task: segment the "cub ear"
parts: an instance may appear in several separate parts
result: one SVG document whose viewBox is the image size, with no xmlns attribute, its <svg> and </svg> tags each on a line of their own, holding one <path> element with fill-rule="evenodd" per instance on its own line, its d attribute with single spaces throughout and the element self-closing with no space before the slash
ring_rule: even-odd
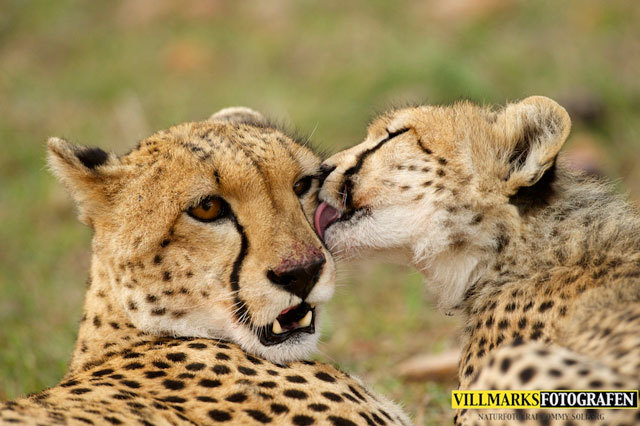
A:
<svg viewBox="0 0 640 426">
<path fill-rule="evenodd" d="M 80 220 L 87 225 L 92 226 L 94 215 L 108 205 L 110 197 L 118 186 L 117 182 L 122 174 L 123 168 L 116 156 L 108 153 L 99 148 L 84 147 L 72 144 L 60 138 L 52 137 L 47 141 L 48 153 L 48 163 L 51 170 L 66 187 L 73 197 L 78 207 Z"/>
<path fill-rule="evenodd" d="M 225 108 L 213 114 L 209 117 L 208 121 L 215 121 L 243 124 L 256 125 L 263 125 L 267 124 L 266 118 L 260 113 L 247 107 L 239 106 L 231 107 Z"/>
<path fill-rule="evenodd" d="M 534 185 L 554 163 L 559 151 L 568 137 L 571 126 L 571 120 L 565 109 L 553 100 L 540 96 L 535 96 L 524 99 L 520 102 L 508 105 L 504 110 L 499 113 L 495 124 L 497 132 L 503 134 L 498 159 L 501 163 L 500 172 L 507 186 L 508 195 L 513 195 L 519 188 Z"/>
</svg>

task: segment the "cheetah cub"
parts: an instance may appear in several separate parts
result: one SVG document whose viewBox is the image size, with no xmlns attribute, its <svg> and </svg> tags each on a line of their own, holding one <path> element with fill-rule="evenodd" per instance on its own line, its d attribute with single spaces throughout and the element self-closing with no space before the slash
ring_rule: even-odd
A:
<svg viewBox="0 0 640 426">
<path fill-rule="evenodd" d="M 302 360 L 315 349 L 321 306 L 332 296 L 334 285 L 334 264 L 310 224 L 317 200 L 320 161 L 313 153 L 267 123 L 260 114 L 245 108 L 231 108 L 213 115 L 209 121 L 181 124 L 147 138 L 126 155 L 118 157 L 98 149 L 75 146 L 55 137 L 48 142 L 50 166 L 71 192 L 78 204 L 80 219 L 94 230 L 90 278 L 78 339 L 68 371 L 60 385 L 20 400 L 0 403 L 0 424 L 126 424 L 159 425 L 228 423 L 239 424 L 351 425 L 365 423 L 409 424 L 409 420 L 396 405 L 369 391 L 357 380 L 329 365 Z"/>
<path fill-rule="evenodd" d="M 444 311 L 461 314 L 467 341 L 459 367 L 460 389 L 638 389 L 640 378 L 640 215 L 607 186 L 567 170 L 556 157 L 570 132 L 570 117 L 560 105 L 545 97 L 531 97 L 497 110 L 465 102 L 450 106 L 426 106 L 391 111 L 372 122 L 364 142 L 330 157 L 323 166 L 326 177 L 318 198 L 323 201 L 315 214 L 315 227 L 332 251 L 343 256 L 383 256 L 418 268 Z M 620 410 L 602 413 L 607 424 L 638 424 L 639 413 Z M 460 412 L 459 423 L 477 421 L 476 413 Z"/>
</svg>

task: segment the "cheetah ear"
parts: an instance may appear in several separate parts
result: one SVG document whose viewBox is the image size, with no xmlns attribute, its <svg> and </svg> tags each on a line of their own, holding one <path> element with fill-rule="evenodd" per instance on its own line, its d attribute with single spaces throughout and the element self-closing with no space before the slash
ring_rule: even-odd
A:
<svg viewBox="0 0 640 426">
<path fill-rule="evenodd" d="M 209 117 L 208 121 L 215 121 L 243 124 L 256 125 L 264 125 L 268 122 L 263 115 L 256 111 L 247 107 L 238 106 L 232 107 L 225 108 L 215 113 Z"/>
<path fill-rule="evenodd" d="M 556 157 L 567 138 L 571 127 L 571 120 L 565 109 L 553 100 L 540 96 L 534 96 L 525 99 L 520 102 L 508 105 L 503 111 L 499 113 L 495 124 L 497 132 L 502 134 L 500 147 L 497 157 L 500 164 L 499 173 L 506 183 L 508 195 L 514 195 L 519 188 L 531 186 L 538 182 L 545 172 L 554 165 Z"/>
<path fill-rule="evenodd" d="M 47 141 L 48 153 L 48 163 L 51 170 L 66 187 L 73 197 L 79 209 L 79 220 L 92 227 L 92 218 L 99 211 L 104 209 L 108 206 L 110 196 L 115 192 L 118 185 L 119 178 L 122 174 L 122 165 L 115 155 L 106 152 L 99 148 L 92 148 L 75 145 L 60 138 L 52 137 Z"/>
</svg>

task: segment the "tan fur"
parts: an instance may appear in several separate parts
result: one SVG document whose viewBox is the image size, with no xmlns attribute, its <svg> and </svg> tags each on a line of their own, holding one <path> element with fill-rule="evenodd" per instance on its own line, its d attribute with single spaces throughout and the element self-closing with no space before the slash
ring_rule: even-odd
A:
<svg viewBox="0 0 640 426">
<path fill-rule="evenodd" d="M 309 224 L 317 199 L 319 160 L 311 151 L 269 125 L 260 114 L 245 108 L 230 108 L 213 115 L 209 121 L 181 124 L 144 139 L 135 149 L 121 157 L 72 145 L 54 137 L 49 142 L 49 164 L 77 201 L 81 220 L 94 229 L 92 261 L 84 312 L 69 371 L 59 385 L 30 397 L 0 404 L 0 423 L 47 424 L 205 424 L 223 422 L 235 424 L 271 423 L 276 424 L 349 424 L 379 417 L 390 423 L 409 423 L 407 417 L 394 404 L 366 390 L 359 381 L 327 365 L 301 360 L 314 350 L 319 332 L 298 335 L 283 343 L 265 347 L 258 339 L 259 327 L 272 323 L 282 310 L 302 302 L 300 298 L 267 279 L 267 271 L 285 267 L 305 260 L 305 256 L 324 254 L 326 261 L 305 301 L 316 304 L 316 316 L 334 290 L 334 263 Z M 205 224 L 185 212 L 209 195 L 221 196 L 229 205 L 234 216 Z M 293 192 L 294 183 L 305 176 L 315 177 L 308 192 L 299 197 Z"/>
<path fill-rule="evenodd" d="M 567 171 L 556 158 L 570 131 L 570 118 L 563 108 L 548 98 L 532 97 L 497 110 L 465 103 L 448 106 L 427 106 L 390 112 L 374 121 L 364 142 L 329 158 L 323 166 L 333 170 L 326 179 L 319 196 L 341 212 L 343 219 L 326 228 L 325 241 L 333 252 L 344 257 L 377 255 L 410 264 L 422 271 L 428 288 L 434 293 L 444 311 L 462 314 L 467 342 L 459 368 L 460 388 L 504 386 L 515 389 L 533 386 L 548 388 L 575 388 L 570 375 L 581 372 L 588 388 L 637 388 L 640 383 L 640 226 L 639 214 L 608 187 Z M 575 364 L 558 366 L 561 375 L 549 374 L 554 364 L 543 356 L 534 356 L 539 345 L 576 354 Z M 524 367 L 534 366 L 534 380 L 521 380 L 519 368 L 501 369 L 497 360 L 517 354 L 526 354 Z M 609 424 L 633 424 L 636 413 L 613 413 Z M 472 424 L 476 414 L 465 413 L 458 422 Z M 602 373 L 590 380 L 590 370 Z M 555 355 L 550 357 L 561 364 L 563 357 Z"/>
</svg>

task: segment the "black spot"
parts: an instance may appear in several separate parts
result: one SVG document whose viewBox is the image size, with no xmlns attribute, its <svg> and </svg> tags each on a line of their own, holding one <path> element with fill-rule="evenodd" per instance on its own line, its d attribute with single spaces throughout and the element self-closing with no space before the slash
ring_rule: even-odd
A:
<svg viewBox="0 0 640 426">
<path fill-rule="evenodd" d="M 230 358 L 227 354 L 220 352 L 219 351 L 216 355 L 216 359 L 221 360 L 230 360 Z"/>
<path fill-rule="evenodd" d="M 101 325 L 102 324 L 100 318 L 98 316 L 94 316 L 93 321 L 94 326 L 97 328 L 99 328 Z"/>
<path fill-rule="evenodd" d="M 294 389 L 288 389 L 283 392 L 284 396 L 294 399 L 307 399 L 308 395 L 304 392 L 300 390 Z"/>
<path fill-rule="evenodd" d="M 335 382 L 336 380 L 335 378 L 327 373 L 323 372 L 320 372 L 316 373 L 315 377 L 323 381 L 331 383 Z"/>
<path fill-rule="evenodd" d="M 318 403 L 316 403 L 308 405 L 308 408 L 313 411 L 319 412 L 323 412 L 328 410 L 329 408 L 327 405 Z"/>
<path fill-rule="evenodd" d="M 246 367 L 242 366 L 238 366 L 238 371 L 244 375 L 253 376 L 257 375 L 257 371 L 253 369 Z"/>
<path fill-rule="evenodd" d="M 258 387 L 259 386 L 263 388 L 274 388 L 278 385 L 275 382 L 271 381 L 266 381 L 258 383 Z"/>
<path fill-rule="evenodd" d="M 522 317 L 518 322 L 518 327 L 521 329 L 525 328 L 527 324 L 527 320 L 526 317 Z"/>
<path fill-rule="evenodd" d="M 231 420 L 232 417 L 231 414 L 225 411 L 221 410 L 210 410 L 208 413 L 209 417 L 218 422 L 223 422 Z"/>
<path fill-rule="evenodd" d="M 258 365 L 262 364 L 262 361 L 259 359 L 255 357 L 248 354 L 245 355 L 245 356 L 247 360 L 254 364 L 254 365 Z"/>
<path fill-rule="evenodd" d="M 226 366 L 221 364 L 217 364 L 211 368 L 214 373 L 221 375 L 225 374 L 229 374 L 231 370 Z"/>
<path fill-rule="evenodd" d="M 293 424 L 297 426 L 306 426 L 314 424 L 315 420 L 311 417 L 304 415 L 297 415 L 292 418 L 292 420 Z"/>
<path fill-rule="evenodd" d="M 83 417 L 75 416 L 70 417 L 75 420 L 77 420 L 83 423 L 92 425 L 95 423 L 89 419 Z M 6 419 L 3 421 L 7 421 L 7 419 Z"/>
<path fill-rule="evenodd" d="M 165 239 L 160 243 L 161 247 L 166 247 L 170 244 L 170 240 L 169 239 Z"/>
<path fill-rule="evenodd" d="M 184 389 L 185 385 L 183 381 L 168 379 L 167 379 L 163 381 L 163 386 L 168 389 L 173 390 L 179 390 Z"/>
<path fill-rule="evenodd" d="M 500 370 L 504 373 L 506 373 L 509 369 L 511 365 L 511 359 L 507 357 L 503 359 L 500 365 Z"/>
<path fill-rule="evenodd" d="M 82 148 L 74 152 L 79 161 L 86 167 L 92 170 L 106 163 L 108 159 L 108 153 L 103 150 L 99 148 Z"/>
<path fill-rule="evenodd" d="M 259 422 L 264 424 L 266 423 L 270 423 L 272 420 L 272 418 L 268 416 L 264 413 L 262 411 L 256 410 L 245 410 L 246 413 L 255 420 Z"/>
<path fill-rule="evenodd" d="M 502 319 L 498 324 L 499 329 L 505 329 L 509 327 L 509 321 L 505 319 Z"/>
<path fill-rule="evenodd" d="M 101 377 L 112 373 L 115 371 L 112 369 L 102 369 L 104 370 L 99 370 L 92 373 L 92 376 L 97 377 Z M 61 384 L 61 386 L 65 386 L 65 384 Z"/>
<path fill-rule="evenodd" d="M 164 402 L 177 403 L 185 403 L 187 400 L 184 398 L 177 396 L 169 396 L 162 399 Z"/>
<path fill-rule="evenodd" d="M 330 400 L 334 402 L 342 402 L 343 400 L 343 398 L 339 395 L 335 393 L 331 392 L 323 392 L 321 395 Z"/>
<path fill-rule="evenodd" d="M 593 380 L 589 382 L 589 387 L 592 388 L 599 388 L 603 386 L 603 382 L 599 380 Z"/>
<path fill-rule="evenodd" d="M 166 308 L 155 308 L 151 310 L 151 315 L 156 316 L 161 316 L 165 314 L 166 314 Z"/>
<path fill-rule="evenodd" d="M 186 359 L 186 354 L 184 353 L 179 352 L 177 353 L 170 353 L 166 355 L 166 358 L 170 360 L 170 361 L 179 362 L 184 362 Z"/>
<path fill-rule="evenodd" d="M 122 420 L 121 422 L 118 418 L 111 416 L 103 416 L 103 418 L 107 421 L 112 424 L 118 425 L 122 424 Z"/>
<path fill-rule="evenodd" d="M 190 348 L 197 349 L 206 349 L 207 347 L 207 345 L 203 343 L 200 343 L 197 342 L 188 344 L 189 349 Z"/>
<path fill-rule="evenodd" d="M 226 399 L 227 401 L 236 403 L 240 403 L 245 401 L 249 398 L 248 397 L 247 395 L 241 392 L 240 392 L 229 395 Z"/>
<path fill-rule="evenodd" d="M 156 367 L 162 369 L 167 369 L 171 367 L 170 364 L 167 363 L 162 361 L 153 361 L 152 365 L 153 364 Z"/>
<path fill-rule="evenodd" d="M 363 412 L 359 412 L 358 414 L 365 420 L 368 426 L 376 426 L 376 424 L 367 414 Z M 455 418 L 454 421 L 455 423 Z"/>
<path fill-rule="evenodd" d="M 474 367 L 470 365 L 465 369 L 464 374 L 464 376 L 467 377 L 473 374 L 474 370 Z"/>
<path fill-rule="evenodd" d="M 163 281 L 167 282 L 171 280 L 171 273 L 168 271 L 164 271 L 163 274 Z"/>
<path fill-rule="evenodd" d="M 494 323 L 494 317 L 492 316 L 488 316 L 490 317 L 486 320 L 485 325 L 488 328 L 492 327 L 492 326 Z"/>
<path fill-rule="evenodd" d="M 542 334 L 541 330 L 536 330 L 532 332 L 529 337 L 530 337 L 531 340 L 538 340 L 542 335 Z"/>
<path fill-rule="evenodd" d="M 196 398 L 198 401 L 212 403 L 217 403 L 218 401 L 217 399 L 207 396 L 197 396 Z"/>
<path fill-rule="evenodd" d="M 147 294 L 146 297 L 146 301 L 150 303 L 153 303 L 157 301 L 157 297 L 153 295 L 149 294 Z"/>
<path fill-rule="evenodd" d="M 544 312 L 549 309 L 554 305 L 554 301 L 544 301 L 539 307 L 539 312 Z"/>
<path fill-rule="evenodd" d="M 166 373 L 163 371 L 156 370 L 158 371 L 147 371 L 144 373 L 146 378 L 151 379 L 162 377 L 166 376 Z"/>
<path fill-rule="evenodd" d="M 156 254 L 153 259 L 153 263 L 156 264 L 156 265 L 161 263 L 163 259 L 163 258 L 160 254 Z"/>
<path fill-rule="evenodd" d="M 366 402 L 366 400 L 362 394 L 351 385 L 348 386 L 352 393 L 359 399 L 364 402 Z"/>
<path fill-rule="evenodd" d="M 286 380 L 293 383 L 307 383 L 307 381 L 304 377 L 297 375 L 293 376 L 286 376 Z"/>
<path fill-rule="evenodd" d="M 337 416 L 329 416 L 328 419 L 334 426 L 357 426 L 357 424 L 345 418 Z"/>
<path fill-rule="evenodd" d="M 551 368 L 553 369 L 549 370 L 549 375 L 552 377 L 561 377 L 562 375 L 562 371 L 558 370 L 559 369 Z"/>
<path fill-rule="evenodd" d="M 273 403 L 270 407 L 272 412 L 276 414 L 279 414 L 290 411 L 289 410 L 285 405 L 284 405 Z"/>
<path fill-rule="evenodd" d="M 75 388 L 71 390 L 70 389 L 70 393 L 78 395 L 86 393 L 91 392 L 91 389 L 85 388 Z"/>
<path fill-rule="evenodd" d="M 192 363 L 187 365 L 186 364 L 185 368 L 190 371 L 199 371 L 205 368 L 206 366 L 205 364 L 201 363 Z"/>
<path fill-rule="evenodd" d="M 202 379 L 198 384 L 203 387 L 212 388 L 219 387 L 221 384 L 222 383 L 218 380 L 204 379 Z"/>
<path fill-rule="evenodd" d="M 144 365 L 138 362 L 131 362 L 131 363 L 124 365 L 124 369 L 127 370 L 132 370 L 139 369 L 144 367 Z"/>
<path fill-rule="evenodd" d="M 536 369 L 533 367 L 527 367 L 527 368 L 523 370 L 519 373 L 519 377 L 521 381 L 522 385 L 527 383 L 534 377 L 536 373 Z"/>
</svg>

